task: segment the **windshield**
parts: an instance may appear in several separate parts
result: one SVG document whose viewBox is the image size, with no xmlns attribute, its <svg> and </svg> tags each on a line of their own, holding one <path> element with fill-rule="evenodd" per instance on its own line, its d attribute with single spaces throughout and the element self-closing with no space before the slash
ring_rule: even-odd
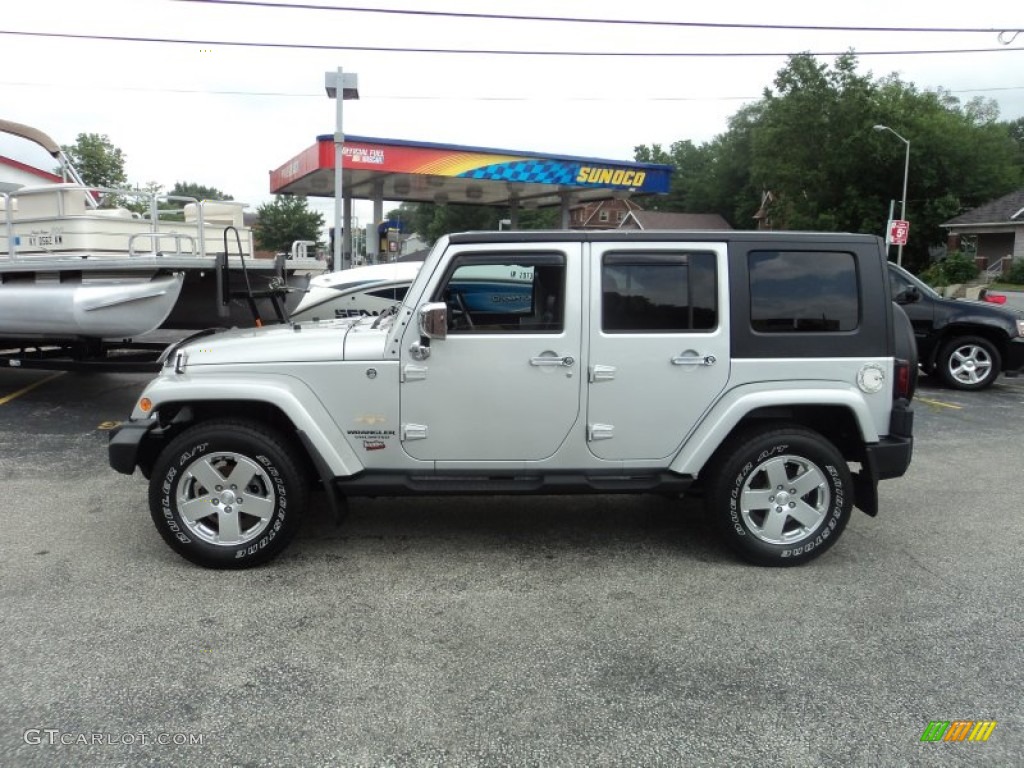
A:
<svg viewBox="0 0 1024 768">
<path fill-rule="evenodd" d="M 915 287 L 923 294 L 933 298 L 941 298 L 940 294 L 904 268 L 890 262 L 889 266 L 892 272 L 894 294 L 902 291 L 903 287 L 900 283 L 903 282 Z"/>
<path fill-rule="evenodd" d="M 448 245 L 448 236 L 443 234 L 435 243 L 428 254 L 408 290 L 402 300 L 397 306 L 398 310 L 408 309 L 410 311 L 414 310 L 424 281 L 428 280 L 431 273 Z"/>
</svg>

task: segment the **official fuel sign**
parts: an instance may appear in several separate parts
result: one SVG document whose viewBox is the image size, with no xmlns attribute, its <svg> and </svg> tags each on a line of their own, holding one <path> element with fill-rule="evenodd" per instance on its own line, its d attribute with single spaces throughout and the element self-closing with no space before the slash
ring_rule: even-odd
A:
<svg viewBox="0 0 1024 768">
<path fill-rule="evenodd" d="M 890 220 L 889 225 L 887 243 L 895 245 L 906 245 L 908 241 L 910 223 L 906 220 Z"/>
<path fill-rule="evenodd" d="M 366 170 L 387 174 L 411 174 L 529 184 L 542 184 L 566 187 L 600 187 L 640 193 L 668 193 L 672 167 L 665 165 L 642 163 L 622 163 L 592 159 L 496 151 L 467 147 L 421 144 L 350 137 L 343 146 L 345 169 Z M 318 143 L 275 171 L 271 171 L 271 189 L 276 190 L 315 171 L 335 168 L 333 138 L 318 137 Z"/>
</svg>

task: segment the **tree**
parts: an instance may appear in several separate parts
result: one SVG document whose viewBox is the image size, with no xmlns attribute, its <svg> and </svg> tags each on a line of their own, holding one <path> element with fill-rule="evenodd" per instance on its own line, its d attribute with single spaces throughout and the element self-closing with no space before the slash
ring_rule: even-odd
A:
<svg viewBox="0 0 1024 768">
<path fill-rule="evenodd" d="M 232 196 L 216 188 L 206 186 L 191 182 L 179 182 L 166 194 L 171 197 L 183 197 L 194 198 L 199 201 L 210 200 L 233 200 Z M 173 211 L 162 215 L 164 219 L 171 220 L 182 220 L 184 217 L 182 212 L 174 213 L 173 209 L 183 210 L 190 201 L 170 199 L 162 202 L 161 207 L 166 211 Z"/>
<path fill-rule="evenodd" d="M 906 145 L 887 131 L 872 131 L 873 125 L 886 125 L 911 142 L 906 217 L 912 221 L 910 241 L 904 251 L 904 260 L 919 267 L 928 263 L 930 247 L 944 243 L 947 234 L 940 224 L 961 212 L 1016 189 L 1022 182 L 1021 125 L 999 122 L 995 102 L 977 98 L 963 105 L 948 92 L 923 92 L 894 75 L 879 78 L 859 73 L 853 52 L 838 57 L 830 67 L 808 54 L 792 55 L 760 100 L 743 108 L 730 119 L 728 131 L 701 147 L 678 141 L 667 154 L 657 146 L 636 148 L 638 160 L 667 158 L 676 168 L 670 194 L 659 203 L 666 210 L 714 211 L 738 228 L 752 228 L 766 192 L 772 193 L 770 213 L 773 228 L 883 233 L 891 199 L 898 201 L 902 191 Z"/>
<path fill-rule="evenodd" d="M 1021 172 L 1021 177 L 1024 178 L 1024 117 L 1020 117 L 1013 121 L 1003 124 L 1017 148 L 1017 154 L 1016 163 Z"/>
<path fill-rule="evenodd" d="M 276 252 L 288 252 L 293 242 L 299 240 L 320 241 L 320 234 L 325 222 L 324 215 L 309 208 L 305 197 L 297 196 L 277 195 L 272 203 L 263 204 L 257 208 L 258 223 L 254 229 L 257 247 Z"/>
<path fill-rule="evenodd" d="M 182 182 L 178 181 L 173 187 L 168 194 L 171 196 L 190 197 L 199 200 L 234 200 L 232 196 L 216 188 L 206 186 L 192 182 Z M 185 204 L 183 201 L 171 201 L 171 205 L 177 205 L 181 206 Z"/>
<path fill-rule="evenodd" d="M 125 172 L 125 158 L 121 150 L 113 145 L 107 136 L 93 133 L 79 133 L 75 145 L 63 145 L 62 149 L 81 176 L 86 185 L 98 187 L 115 188 L 126 186 L 127 176 Z"/>
<path fill-rule="evenodd" d="M 163 186 L 153 180 L 143 185 L 134 184 L 134 191 L 140 194 L 128 196 L 108 196 L 104 199 L 103 206 L 121 206 L 133 211 L 145 217 L 151 216 L 152 210 L 151 203 L 154 195 L 158 197 L 163 193 Z"/>
</svg>

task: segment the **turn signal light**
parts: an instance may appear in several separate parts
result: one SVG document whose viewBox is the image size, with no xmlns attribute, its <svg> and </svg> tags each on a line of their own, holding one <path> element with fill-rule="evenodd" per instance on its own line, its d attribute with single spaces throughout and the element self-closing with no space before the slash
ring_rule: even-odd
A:
<svg viewBox="0 0 1024 768">
<path fill-rule="evenodd" d="M 902 359 L 896 359 L 894 369 L 894 388 L 893 395 L 895 400 L 901 398 L 911 400 L 913 393 L 911 390 L 911 369 L 909 361 Z"/>
<path fill-rule="evenodd" d="M 152 401 L 146 397 L 142 397 L 138 403 L 139 409 L 145 413 L 149 413 L 152 409 L 153 405 Z"/>
</svg>

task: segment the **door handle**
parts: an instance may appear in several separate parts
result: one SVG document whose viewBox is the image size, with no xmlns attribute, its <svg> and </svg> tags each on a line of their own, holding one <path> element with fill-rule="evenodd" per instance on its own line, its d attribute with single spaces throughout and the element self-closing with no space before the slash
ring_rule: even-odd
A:
<svg viewBox="0 0 1024 768">
<path fill-rule="evenodd" d="M 574 365 L 575 359 L 570 356 L 559 357 L 551 356 L 539 356 L 530 359 L 530 364 L 534 366 L 544 367 L 545 366 L 555 366 L 570 367 Z"/>
<path fill-rule="evenodd" d="M 717 362 L 717 358 L 713 355 L 699 356 L 684 356 L 682 355 L 671 358 L 672 365 L 687 366 L 712 366 Z"/>
</svg>

